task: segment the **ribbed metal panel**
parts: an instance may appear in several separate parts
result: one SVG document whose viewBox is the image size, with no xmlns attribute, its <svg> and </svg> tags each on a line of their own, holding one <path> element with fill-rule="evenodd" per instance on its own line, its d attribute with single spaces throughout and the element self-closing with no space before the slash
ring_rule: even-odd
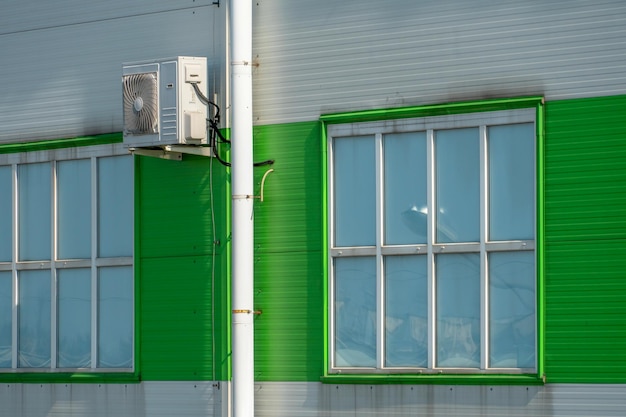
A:
<svg viewBox="0 0 626 417">
<path fill-rule="evenodd" d="M 80 136 L 122 131 L 121 92 L 121 70 L 123 62 L 154 59 L 179 55 L 202 56 L 208 57 L 210 91 L 224 91 L 222 73 L 224 66 L 225 8 L 213 5 L 211 0 L 140 1 L 131 3 L 121 0 L 93 3 L 70 0 L 50 2 L 42 0 L 25 2 L 10 0 L 0 15 L 0 50 L 4 54 L 0 71 L 1 88 L 0 101 L 0 143 Z"/>
<path fill-rule="evenodd" d="M 255 308 L 264 311 L 255 321 L 255 371 L 257 380 L 286 381 L 316 381 L 322 373 L 324 341 L 323 294 L 322 215 L 322 187 L 320 126 L 318 122 L 255 127 L 255 158 L 259 161 L 273 158 L 272 172 L 266 177 L 263 202 L 258 201 L 255 206 Z M 260 184 L 262 177 L 269 167 L 255 168 L 255 183 Z"/>
<path fill-rule="evenodd" d="M 623 275 L 626 270 L 626 168 L 626 96 L 598 99 L 586 99 L 546 103 L 545 191 L 545 305 L 546 340 L 545 347 L 546 376 L 550 382 L 623 382 L 626 371 L 626 304 L 626 280 Z"/>
<path fill-rule="evenodd" d="M 626 406 L 626 385 L 548 385 L 541 387 L 517 387 L 394 385 L 340 385 L 313 383 L 262 383 L 255 386 L 255 417 L 287 417 L 360 416 L 364 415 L 406 417 L 412 416 L 447 417 L 489 416 L 612 417 L 623 417 Z M 0 384 L 0 415 L 15 417 L 55 417 L 59 416 L 94 417 L 165 417 L 228 416 L 228 382 L 149 382 L 131 384 Z"/>
<path fill-rule="evenodd" d="M 390 416 L 403 417 L 415 416 L 446 417 L 491 416 L 495 417 L 512 416 L 580 417 L 596 416 L 600 417 L 623 416 L 626 409 L 626 385 L 557 385 L 535 386 L 489 386 L 367 385 L 340 385 L 312 383 L 264 383 L 257 385 L 255 401 L 257 417 L 320 416 Z"/>
<path fill-rule="evenodd" d="M 228 318 L 226 310 L 221 306 L 226 302 L 225 287 L 227 281 L 220 264 L 227 261 L 218 253 L 213 258 L 213 240 L 227 241 L 225 228 L 224 169 L 215 162 L 213 176 L 215 216 L 220 223 L 217 237 L 213 235 L 211 208 L 211 158 L 185 156 L 183 161 L 171 161 L 145 157 L 140 157 L 138 162 L 139 196 L 137 221 L 139 225 L 139 250 L 136 256 L 139 267 L 140 297 L 140 371 L 144 380 L 210 380 L 220 377 L 220 367 L 229 353 L 219 350 L 220 341 L 227 337 L 226 327 L 219 321 Z M 223 252 L 220 245 L 215 252 Z"/>
<path fill-rule="evenodd" d="M 154 383 L 128 384 L 1 384 L 0 389 L 0 415 L 15 417 L 65 417 L 69 416 L 84 417 L 166 417 L 173 416 L 187 417 L 206 416 L 226 416 L 222 409 L 222 393 L 218 383 L 203 382 L 170 383 L 156 382 Z"/>
<path fill-rule="evenodd" d="M 474 99 L 539 94 L 550 100 L 626 93 L 626 3 L 620 0 L 604 0 L 591 2 L 553 1 L 465 1 L 427 2 L 411 0 L 379 1 L 341 1 L 327 0 L 304 2 L 260 0 L 255 3 L 254 49 L 258 65 L 254 75 L 255 96 L 254 109 L 257 124 L 264 124 L 315 119 L 321 113 Z"/>
</svg>

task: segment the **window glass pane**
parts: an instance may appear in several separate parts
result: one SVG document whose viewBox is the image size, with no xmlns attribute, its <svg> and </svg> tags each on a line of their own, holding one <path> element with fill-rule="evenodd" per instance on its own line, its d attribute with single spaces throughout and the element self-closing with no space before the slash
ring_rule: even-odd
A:
<svg viewBox="0 0 626 417">
<path fill-rule="evenodd" d="M 489 361 L 491 367 L 502 368 L 535 368 L 535 331 L 536 327 L 535 308 L 535 277 L 534 252 L 525 251 L 523 252 L 498 252 L 489 254 L 489 283 L 490 305 L 489 335 L 490 347 Z"/>
<path fill-rule="evenodd" d="M 375 245 L 376 241 L 375 224 L 376 195 L 375 168 L 376 167 L 374 137 L 370 136 L 367 137 L 347 137 L 334 139 L 334 188 L 335 218 L 335 246 L 358 246 Z"/>
<path fill-rule="evenodd" d="M 91 354 L 91 270 L 86 268 L 79 269 L 66 269 L 58 270 L 58 354 L 57 365 L 61 368 L 70 368 L 89 367 Z"/>
<path fill-rule="evenodd" d="M 84 160 L 62 161 L 57 164 L 58 191 L 58 258 L 65 259 L 91 258 L 91 160 Z"/>
<path fill-rule="evenodd" d="M 19 233 L 19 260 L 23 261 L 40 260 L 49 260 L 51 256 L 51 174 L 50 163 L 39 163 L 35 164 L 18 165 L 18 209 L 19 223 L 18 227 Z"/>
<path fill-rule="evenodd" d="M 51 283 L 49 270 L 36 270 L 32 271 L 19 271 L 19 278 L 19 348 L 18 367 L 38 368 L 50 366 L 51 322 L 50 318 L 51 310 Z"/>
<path fill-rule="evenodd" d="M 452 254 L 436 256 L 436 310 L 437 318 L 436 322 L 437 366 L 447 368 L 480 368 L 480 259 L 479 254 Z"/>
<path fill-rule="evenodd" d="M 99 268 L 98 291 L 98 367 L 130 368 L 132 364 L 133 312 L 133 276 L 131 267 Z"/>
<path fill-rule="evenodd" d="M 479 241 L 480 236 L 479 221 L 480 206 L 479 131 L 476 127 L 463 129 L 442 130 L 435 132 L 436 196 L 436 240 L 441 243 L 458 242 L 472 242 Z"/>
<path fill-rule="evenodd" d="M 490 240 L 534 239 L 534 173 L 535 169 L 534 158 L 534 127 L 533 123 L 489 127 L 488 132 L 489 164 L 489 231 Z"/>
<path fill-rule="evenodd" d="M 0 272 L 0 368 L 10 368 L 12 364 L 12 294 L 12 273 L 9 271 Z"/>
<path fill-rule="evenodd" d="M 133 169 L 131 156 L 120 156 L 116 157 L 99 158 L 98 163 L 98 205 L 99 257 L 132 256 L 133 252 Z"/>
<path fill-rule="evenodd" d="M 0 262 L 8 262 L 12 260 L 12 196 L 11 173 L 11 166 L 0 166 L 0 196 L 3 196 L 0 199 Z"/>
<path fill-rule="evenodd" d="M 385 316 L 386 366 L 395 367 L 403 366 L 418 367 L 426 367 L 428 359 L 428 305 L 427 260 L 425 255 L 419 256 L 385 256 Z"/>
<path fill-rule="evenodd" d="M 411 133 L 393 134 L 385 135 L 384 140 L 385 231 L 385 244 L 407 244 L 426 243 L 427 237 L 427 223 L 426 219 L 427 197 L 427 171 L 426 148 L 426 132 L 413 132 Z"/>
<path fill-rule="evenodd" d="M 335 365 L 342 367 L 376 367 L 376 263 L 374 257 L 335 258 Z"/>
</svg>

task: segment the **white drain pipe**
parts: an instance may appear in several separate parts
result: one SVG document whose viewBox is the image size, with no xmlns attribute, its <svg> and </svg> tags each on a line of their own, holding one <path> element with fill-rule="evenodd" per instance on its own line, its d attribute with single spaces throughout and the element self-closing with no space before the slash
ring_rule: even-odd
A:
<svg viewBox="0 0 626 417">
<path fill-rule="evenodd" d="M 252 121 L 252 0 L 230 0 L 231 93 L 232 113 L 231 147 L 232 221 L 232 405 L 233 417 L 254 417 L 254 347 L 253 266 L 254 257 L 253 250 L 254 237 L 253 220 L 253 156 Z"/>
</svg>

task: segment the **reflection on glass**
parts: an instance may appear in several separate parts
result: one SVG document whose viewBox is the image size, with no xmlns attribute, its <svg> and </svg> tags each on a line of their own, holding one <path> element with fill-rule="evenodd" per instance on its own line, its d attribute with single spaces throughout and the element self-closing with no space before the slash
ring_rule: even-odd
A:
<svg viewBox="0 0 626 417">
<path fill-rule="evenodd" d="M 131 156 L 117 156 L 98 159 L 98 252 L 100 257 L 132 256 L 133 230 L 133 169 Z"/>
<path fill-rule="evenodd" d="M 425 211 L 427 204 L 427 171 L 426 148 L 426 132 L 409 132 L 411 133 L 389 134 L 384 136 L 384 160 L 385 244 L 409 244 L 426 243 L 427 235 L 427 225 Z"/>
<path fill-rule="evenodd" d="M 98 367 L 128 368 L 132 367 L 133 302 L 133 284 L 131 267 L 108 267 L 99 269 L 98 290 Z"/>
<path fill-rule="evenodd" d="M 466 128 L 464 129 L 441 130 L 435 132 L 436 200 L 436 241 L 440 243 L 461 242 L 478 242 L 480 237 L 479 221 L 480 205 L 479 132 L 477 128 Z"/>
<path fill-rule="evenodd" d="M 0 262 L 10 262 L 12 257 L 12 195 L 11 172 L 11 166 L 0 166 Z"/>
<path fill-rule="evenodd" d="M 57 365 L 61 368 L 78 368 L 90 366 L 91 350 L 91 284 L 90 280 L 91 270 L 86 269 L 63 269 L 58 271 L 58 354 Z"/>
<path fill-rule="evenodd" d="M 58 199 L 58 255 L 60 259 L 76 259 L 81 258 L 86 259 L 91 258 L 91 161 L 87 159 L 57 162 Z"/>
<path fill-rule="evenodd" d="M 8 271 L 2 271 L 0 274 L 0 368 L 10 368 L 12 364 L 12 273 Z"/>
<path fill-rule="evenodd" d="M 428 358 L 428 328 L 427 324 L 428 314 L 427 264 L 425 255 L 418 256 L 385 256 L 385 272 L 386 282 L 385 293 L 385 332 L 386 352 L 385 365 L 392 367 L 426 367 Z"/>
<path fill-rule="evenodd" d="M 335 258 L 335 365 L 341 367 L 376 367 L 376 265 L 374 257 Z"/>
<path fill-rule="evenodd" d="M 375 224 L 375 209 L 376 205 L 375 156 L 374 137 L 367 136 L 363 137 L 349 137 L 335 138 L 333 144 L 334 162 L 335 236 L 335 246 L 361 246 L 374 245 L 376 241 Z"/>
<path fill-rule="evenodd" d="M 50 352 L 51 334 L 50 324 L 51 302 L 50 270 L 45 270 L 19 271 L 19 300 L 18 351 L 18 366 L 26 368 L 36 368 L 49 367 L 51 356 Z"/>
<path fill-rule="evenodd" d="M 449 254 L 436 256 L 436 331 L 437 355 L 436 362 L 438 367 L 449 368 L 480 368 L 480 259 L 478 254 Z"/>
<path fill-rule="evenodd" d="M 489 236 L 490 240 L 534 239 L 534 153 L 534 127 L 532 123 L 488 127 L 489 166 L 489 205 L 490 213 Z"/>
<path fill-rule="evenodd" d="M 489 358 L 490 366 L 496 368 L 535 368 L 535 330 L 536 326 L 535 309 L 535 293 L 534 252 L 525 251 L 523 252 L 498 252 L 489 254 L 489 286 L 490 300 L 489 335 L 490 351 Z"/>
<path fill-rule="evenodd" d="M 18 165 L 18 212 L 19 223 L 18 227 L 19 233 L 19 260 L 23 261 L 42 260 L 49 260 L 51 255 L 51 163 L 38 163 Z"/>
</svg>

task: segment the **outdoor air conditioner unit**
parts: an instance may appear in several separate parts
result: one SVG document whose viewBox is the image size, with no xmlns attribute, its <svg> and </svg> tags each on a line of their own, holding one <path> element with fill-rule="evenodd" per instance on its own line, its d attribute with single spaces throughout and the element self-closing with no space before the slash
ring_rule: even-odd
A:
<svg viewBox="0 0 626 417">
<path fill-rule="evenodd" d="M 175 58 L 123 64 L 123 143 L 130 147 L 160 147 L 168 145 L 202 145 L 207 143 L 206 121 L 207 117 L 207 107 L 200 99 L 194 89 L 194 83 L 205 98 L 207 94 L 207 67 L 206 58 L 181 56 Z"/>
</svg>

